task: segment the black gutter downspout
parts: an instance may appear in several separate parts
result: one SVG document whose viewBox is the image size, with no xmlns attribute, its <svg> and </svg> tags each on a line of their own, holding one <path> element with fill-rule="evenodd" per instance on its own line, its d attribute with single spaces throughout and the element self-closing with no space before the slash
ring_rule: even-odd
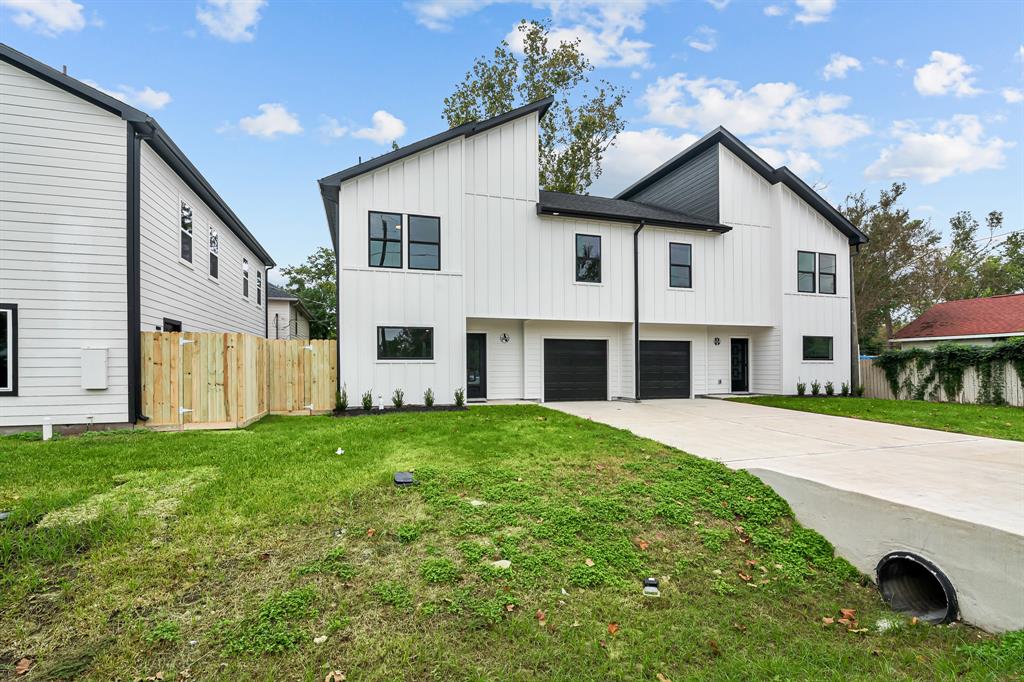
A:
<svg viewBox="0 0 1024 682">
<path fill-rule="evenodd" d="M 850 331 L 851 353 L 851 377 L 850 388 L 853 393 L 861 384 L 859 364 L 859 331 L 857 321 L 857 315 L 854 270 L 854 255 L 860 252 L 860 244 L 856 244 L 855 250 L 851 250 L 849 259 L 850 317 L 851 326 Z"/>
<path fill-rule="evenodd" d="M 640 361 L 639 357 L 640 331 L 639 276 L 639 234 L 645 226 L 645 222 L 641 221 L 633 233 L 633 249 L 634 253 L 633 266 L 634 300 L 634 399 L 639 400 L 639 371 Z"/>
<path fill-rule="evenodd" d="M 141 392 L 141 338 L 140 253 L 140 188 L 141 142 L 143 137 L 135 123 L 127 122 L 127 167 L 126 171 L 127 233 L 127 313 L 128 415 L 129 423 L 133 425 L 140 421 L 148 421 L 148 417 L 142 413 Z"/>
</svg>

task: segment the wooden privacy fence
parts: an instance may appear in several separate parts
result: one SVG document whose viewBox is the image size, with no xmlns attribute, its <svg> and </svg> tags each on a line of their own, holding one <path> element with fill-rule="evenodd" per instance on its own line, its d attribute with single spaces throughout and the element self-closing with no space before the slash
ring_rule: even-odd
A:
<svg viewBox="0 0 1024 682">
<path fill-rule="evenodd" d="M 245 426 L 268 414 L 321 413 L 332 410 L 335 403 L 337 346 L 334 340 L 270 340 L 242 333 L 174 332 L 143 332 L 141 342 L 142 410 L 149 418 L 145 425 L 152 427 L 205 428 L 229 428 Z"/>
<path fill-rule="evenodd" d="M 860 367 L 860 379 L 864 389 L 864 396 L 874 398 L 895 399 L 883 370 L 875 364 L 873 359 L 861 359 L 859 363 Z M 977 372 L 972 366 L 964 371 L 962 392 L 957 396 L 946 396 L 938 381 L 934 387 L 935 393 L 929 399 L 951 402 L 978 403 L 981 392 L 981 386 Z M 1012 366 L 1007 363 L 1000 367 L 994 367 L 993 372 L 1003 371 L 1003 397 L 1008 405 L 1024 407 L 1024 388 Z M 914 363 L 908 363 L 908 367 L 901 374 L 901 380 L 909 379 L 916 385 L 924 378 Z M 901 391 L 899 398 L 908 400 L 908 396 Z"/>
</svg>

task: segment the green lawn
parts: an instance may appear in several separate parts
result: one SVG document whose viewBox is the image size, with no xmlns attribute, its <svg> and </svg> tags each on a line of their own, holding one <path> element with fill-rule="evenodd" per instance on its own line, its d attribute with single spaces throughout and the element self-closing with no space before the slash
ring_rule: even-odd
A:
<svg viewBox="0 0 1024 682">
<path fill-rule="evenodd" d="M 878 596 L 821 537 L 796 525 L 785 503 L 753 477 L 611 428 L 533 406 L 508 406 L 456 412 L 333 419 L 328 417 L 272 417 L 239 432 L 110 433 L 42 442 L 0 437 L 0 507 L 14 512 L 0 527 L 0 674 L 8 674 L 24 656 L 35 661 L 26 679 L 135 679 L 164 673 L 164 679 L 321 679 L 336 669 L 352 680 L 496 680 L 1001 679 L 1020 674 L 1024 637 L 991 638 L 968 627 L 914 625 L 886 610 Z M 420 485 L 400 490 L 390 483 L 393 471 L 413 468 Z M 660 576 L 662 597 L 641 597 L 641 578 Z M 842 609 L 855 609 L 856 625 L 822 624 Z M 498 558 L 512 561 L 509 570 L 491 566 Z"/>
<path fill-rule="evenodd" d="M 894 400 L 859 398 L 779 396 L 762 396 L 747 398 L 735 398 L 734 401 L 788 409 L 912 426 L 995 438 L 1024 441 L 1024 409 L 1016 407 L 903 400 Z"/>
</svg>

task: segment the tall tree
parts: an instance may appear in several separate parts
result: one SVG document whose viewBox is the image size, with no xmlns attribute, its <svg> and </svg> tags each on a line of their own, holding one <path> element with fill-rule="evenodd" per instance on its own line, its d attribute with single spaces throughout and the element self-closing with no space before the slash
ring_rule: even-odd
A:
<svg viewBox="0 0 1024 682">
<path fill-rule="evenodd" d="M 1000 211 L 991 211 L 986 218 L 985 232 L 979 236 L 980 224 L 969 211 L 960 211 L 950 219 L 950 242 L 943 265 L 941 285 L 936 297 L 940 300 L 955 300 L 1021 292 L 1024 288 L 1024 283 L 1021 279 L 1023 235 L 1020 231 L 1011 233 L 1002 241 L 1003 215 Z"/>
<path fill-rule="evenodd" d="M 286 288 L 303 302 L 312 316 L 310 323 L 310 338 L 332 339 L 337 337 L 337 307 L 336 262 L 334 251 L 327 247 L 319 247 L 301 265 L 281 267 L 281 272 L 287 279 Z"/>
<path fill-rule="evenodd" d="M 464 79 L 444 101 L 443 115 L 450 127 L 499 115 L 518 106 L 552 96 L 556 99 L 552 107 L 539 124 L 540 184 L 543 189 L 572 193 L 583 193 L 602 173 L 601 161 L 605 152 L 626 124 L 618 115 L 626 95 L 626 90 L 602 80 L 592 85 L 588 75 L 594 68 L 580 50 L 580 40 L 562 41 L 556 47 L 549 44 L 550 22 L 524 21 L 517 26 L 522 42 L 522 56 L 518 58 L 506 40 L 501 41 L 490 58 L 478 57 Z"/>
</svg>

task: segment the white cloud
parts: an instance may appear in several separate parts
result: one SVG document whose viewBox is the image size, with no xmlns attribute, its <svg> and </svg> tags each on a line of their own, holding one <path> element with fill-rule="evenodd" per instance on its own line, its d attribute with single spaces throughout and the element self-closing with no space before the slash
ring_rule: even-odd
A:
<svg viewBox="0 0 1024 682">
<path fill-rule="evenodd" d="M 323 117 L 323 122 L 319 129 L 321 136 L 327 140 L 337 139 L 345 136 L 349 131 L 349 127 L 340 124 L 337 119 L 330 117 Z"/>
<path fill-rule="evenodd" d="M 823 76 L 825 80 L 840 79 L 845 79 L 850 70 L 862 71 L 862 65 L 859 59 L 840 53 L 834 53 L 829 62 L 823 69 Z"/>
<path fill-rule="evenodd" d="M 35 31 L 49 37 L 55 37 L 65 31 L 80 31 L 87 25 L 83 12 L 84 6 L 70 0 L 0 0 L 0 5 L 14 10 L 12 21 L 22 28 Z"/>
<path fill-rule="evenodd" d="M 763 8 L 763 12 L 766 16 L 773 17 L 781 16 L 786 14 L 787 10 L 784 6 L 778 5 L 768 5 Z"/>
<path fill-rule="evenodd" d="M 1021 89 L 1006 87 L 1008 88 L 1003 88 L 1001 92 L 1002 96 L 1007 103 L 1017 103 L 1024 102 L 1024 91 L 1020 90 Z"/>
<path fill-rule="evenodd" d="M 255 29 L 260 20 L 260 11 L 266 4 L 266 0 L 207 0 L 205 5 L 197 7 L 196 18 L 214 36 L 232 42 L 251 42 L 255 37 Z"/>
<path fill-rule="evenodd" d="M 660 128 L 651 128 L 644 130 L 628 130 L 621 133 L 616 137 L 614 145 L 605 152 L 602 162 L 603 173 L 591 188 L 592 194 L 608 196 L 615 194 L 656 168 L 672 157 L 685 149 L 699 139 L 697 135 L 684 133 L 674 137 Z"/>
<path fill-rule="evenodd" d="M 378 110 L 372 116 L 372 126 L 356 130 L 352 133 L 353 137 L 368 139 L 382 145 L 387 144 L 402 137 L 406 131 L 406 126 L 403 121 L 384 110 Z"/>
<path fill-rule="evenodd" d="M 452 23 L 457 19 L 479 11 L 491 5 L 512 0 L 425 0 L 407 5 L 416 18 L 416 22 L 431 30 L 440 31 L 449 31 L 452 27 Z"/>
<path fill-rule="evenodd" d="M 1005 161 L 1004 151 L 1014 145 L 997 137 L 985 137 L 982 123 L 976 115 L 957 115 L 950 119 L 937 122 L 930 131 L 924 131 L 912 121 L 901 121 L 894 123 L 891 133 L 896 140 L 895 144 L 883 149 L 878 159 L 865 169 L 864 174 L 868 180 L 884 180 L 900 178 L 916 179 L 928 185 L 953 175 L 973 173 L 980 170 L 1002 168 Z"/>
<path fill-rule="evenodd" d="M 819 23 L 828 21 L 831 13 L 835 8 L 836 4 L 836 0 L 796 0 L 796 5 L 801 9 L 794 18 L 798 23 L 807 24 Z"/>
<path fill-rule="evenodd" d="M 712 5 L 713 8 L 719 11 L 724 10 L 731 2 L 731 0 L 706 0 L 708 4 Z"/>
<path fill-rule="evenodd" d="M 303 130 L 297 117 L 286 109 L 283 104 L 275 103 L 265 103 L 258 106 L 261 113 L 255 116 L 243 117 L 238 124 L 242 131 L 250 135 L 269 139 L 273 139 L 280 135 L 293 135 L 301 133 Z"/>
<path fill-rule="evenodd" d="M 974 86 L 974 79 L 971 74 L 974 70 L 961 55 L 936 50 L 931 53 L 929 63 L 917 69 L 914 80 L 915 87 L 920 94 L 930 96 L 953 94 L 957 97 L 963 97 L 976 95 L 982 92 Z"/>
<path fill-rule="evenodd" d="M 812 173 L 819 173 L 823 170 L 821 164 L 808 153 L 804 151 L 791 149 L 783 151 L 770 147 L 754 146 L 753 150 L 767 162 L 774 167 L 786 166 L 796 174 L 802 176 Z"/>
<path fill-rule="evenodd" d="M 692 48 L 704 52 L 712 52 L 717 46 L 717 31 L 706 26 L 701 26 L 696 31 L 694 36 L 688 37 L 688 45 Z"/>
<path fill-rule="evenodd" d="M 1019 62 L 1024 63 L 1024 43 L 1015 51 L 1014 56 L 1015 60 Z"/>
<path fill-rule="evenodd" d="M 107 94 L 128 104 L 147 110 L 160 110 L 173 100 L 169 92 L 155 90 L 147 85 L 139 90 L 126 85 L 120 85 L 115 89 L 105 88 L 90 80 L 83 80 L 83 82 Z"/>
</svg>

